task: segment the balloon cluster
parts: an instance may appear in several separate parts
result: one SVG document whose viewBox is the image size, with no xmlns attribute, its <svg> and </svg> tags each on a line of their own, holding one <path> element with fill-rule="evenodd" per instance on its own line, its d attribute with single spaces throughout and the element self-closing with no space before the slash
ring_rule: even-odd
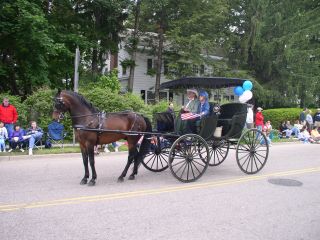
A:
<svg viewBox="0 0 320 240">
<path fill-rule="evenodd" d="M 235 87 L 234 90 L 234 94 L 238 96 L 239 96 L 239 100 L 241 103 L 245 103 L 250 100 L 253 96 L 252 91 L 253 85 L 251 81 L 247 80 L 243 83 L 242 87 L 240 86 Z"/>
</svg>

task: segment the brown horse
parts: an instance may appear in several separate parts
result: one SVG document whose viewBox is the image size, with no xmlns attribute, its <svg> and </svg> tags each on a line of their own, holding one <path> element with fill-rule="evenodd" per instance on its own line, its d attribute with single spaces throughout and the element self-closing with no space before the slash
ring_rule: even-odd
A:
<svg viewBox="0 0 320 240">
<path fill-rule="evenodd" d="M 137 147 L 137 143 L 142 136 L 138 134 L 127 134 L 111 132 L 105 132 L 102 130 L 117 130 L 124 131 L 147 132 L 152 132 L 152 127 L 150 121 L 146 118 L 139 114 L 129 111 L 113 113 L 102 113 L 83 97 L 75 92 L 59 90 L 54 99 L 54 109 L 53 118 L 62 117 L 64 112 L 69 112 L 72 120 L 72 125 L 76 130 L 76 137 L 79 142 L 81 150 L 85 172 L 85 175 L 79 184 L 87 184 L 89 176 L 88 160 L 89 160 L 92 172 L 92 177 L 88 184 L 90 186 L 95 185 L 97 177 L 94 158 L 94 146 L 101 144 L 106 144 L 114 142 L 121 139 L 126 139 L 128 143 L 129 153 L 127 163 L 121 175 L 119 176 L 118 181 L 122 182 L 132 162 L 134 162 L 133 172 L 128 179 L 133 180 L 138 172 L 138 167 L 141 161 L 149 149 L 150 141 L 145 135 L 138 152 Z M 89 128 L 95 130 L 93 131 L 78 130 L 81 128 Z"/>
</svg>

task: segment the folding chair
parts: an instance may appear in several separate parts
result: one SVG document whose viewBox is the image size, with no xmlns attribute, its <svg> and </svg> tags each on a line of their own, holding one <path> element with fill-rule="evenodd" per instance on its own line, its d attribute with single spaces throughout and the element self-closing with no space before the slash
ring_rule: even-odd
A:
<svg viewBox="0 0 320 240">
<path fill-rule="evenodd" d="M 54 121 L 48 125 L 47 140 L 51 141 L 51 143 L 55 144 L 60 145 L 61 149 L 62 148 L 64 147 L 64 139 L 66 135 L 66 132 L 64 132 L 64 126 L 58 122 Z"/>
</svg>

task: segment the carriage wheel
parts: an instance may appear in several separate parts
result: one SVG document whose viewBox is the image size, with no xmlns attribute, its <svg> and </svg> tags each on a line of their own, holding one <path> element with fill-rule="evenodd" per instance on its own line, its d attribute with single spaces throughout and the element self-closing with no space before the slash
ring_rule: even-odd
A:
<svg viewBox="0 0 320 240">
<path fill-rule="evenodd" d="M 168 167 L 168 160 L 170 148 L 168 147 L 162 147 L 156 144 L 154 145 L 152 145 L 151 150 L 145 157 L 142 162 L 142 165 L 147 169 L 154 172 L 160 172 L 166 170 Z"/>
<path fill-rule="evenodd" d="M 267 161 L 268 157 L 269 149 L 269 145 L 266 136 L 260 131 L 256 129 L 251 129 L 244 132 L 240 138 L 237 145 L 236 150 L 236 155 L 237 163 L 240 168 L 244 173 L 249 174 L 254 174 L 260 171 L 265 165 Z"/>
<path fill-rule="evenodd" d="M 209 149 L 210 157 L 209 166 L 217 166 L 221 164 L 226 158 L 228 154 L 229 150 L 230 144 L 229 142 L 223 139 L 219 140 L 213 140 L 209 142 Z"/>
<path fill-rule="evenodd" d="M 169 156 L 169 167 L 174 177 L 181 181 L 186 183 L 195 181 L 201 177 L 206 170 L 208 166 L 209 162 L 209 148 L 205 140 L 201 137 L 197 135 L 193 134 L 188 134 L 180 137 L 174 142 L 171 148 Z"/>
</svg>

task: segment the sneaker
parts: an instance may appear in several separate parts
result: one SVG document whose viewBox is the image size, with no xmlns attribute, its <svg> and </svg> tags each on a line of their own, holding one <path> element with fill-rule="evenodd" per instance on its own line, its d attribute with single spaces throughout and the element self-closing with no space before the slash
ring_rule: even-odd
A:
<svg viewBox="0 0 320 240">
<path fill-rule="evenodd" d="M 12 148 L 8 150 L 9 153 L 13 151 L 13 149 Z"/>
<path fill-rule="evenodd" d="M 30 138 L 31 136 L 30 135 L 26 135 L 26 136 L 21 137 L 25 140 Z"/>
<path fill-rule="evenodd" d="M 20 151 L 22 152 L 26 151 L 22 148 L 20 148 Z"/>
<path fill-rule="evenodd" d="M 32 148 L 29 148 L 29 154 L 27 155 L 33 155 L 33 153 Z"/>
</svg>

